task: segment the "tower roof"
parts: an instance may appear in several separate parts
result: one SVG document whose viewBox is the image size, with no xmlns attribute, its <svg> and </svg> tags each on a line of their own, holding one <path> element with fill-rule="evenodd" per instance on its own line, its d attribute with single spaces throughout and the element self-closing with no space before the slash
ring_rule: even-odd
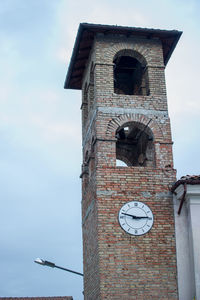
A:
<svg viewBox="0 0 200 300">
<path fill-rule="evenodd" d="M 178 41 L 182 33 L 181 31 L 173 30 L 167 30 L 153 29 L 133 27 L 129 27 L 108 25 L 92 24 L 84 23 L 80 23 L 70 63 L 64 86 L 64 88 L 69 89 L 81 89 L 82 83 L 82 79 L 84 71 L 92 46 L 95 35 L 98 33 L 118 35 L 132 36 L 136 37 L 138 36 L 150 39 L 156 37 L 160 39 L 162 43 L 163 51 L 164 64 L 167 65 L 167 63 L 170 58 L 172 53 L 175 48 Z"/>
</svg>

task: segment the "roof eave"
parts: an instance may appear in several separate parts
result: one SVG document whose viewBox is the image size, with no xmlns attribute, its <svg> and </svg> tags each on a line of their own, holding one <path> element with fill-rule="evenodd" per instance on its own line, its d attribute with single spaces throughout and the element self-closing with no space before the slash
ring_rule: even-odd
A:
<svg viewBox="0 0 200 300">
<path fill-rule="evenodd" d="M 79 88 L 74 88 L 70 86 L 70 79 L 72 74 L 73 68 L 74 63 L 76 58 L 76 54 L 78 50 L 81 38 L 81 37 L 83 30 L 83 24 L 85 23 L 80 23 L 79 26 L 75 42 L 74 47 L 72 51 L 72 54 L 70 62 L 68 69 L 67 75 L 65 80 L 64 87 L 66 89 L 78 89 L 79 91 Z"/>
<path fill-rule="evenodd" d="M 173 30 L 169 30 L 151 29 L 147 28 L 127 27 L 123 26 L 105 25 L 94 24 L 84 23 L 80 23 L 78 30 L 77 35 L 72 53 L 71 61 L 70 62 L 64 86 L 65 89 L 75 89 L 80 90 L 81 88 L 81 84 L 82 78 L 80 75 L 80 79 L 78 83 L 79 84 L 72 84 L 71 81 L 74 67 L 77 57 L 82 35 L 85 29 L 86 30 L 90 31 L 95 34 L 99 31 L 105 30 L 116 31 L 123 31 L 128 33 L 126 34 L 133 32 L 137 33 L 155 35 L 155 34 L 162 40 L 161 35 L 162 37 L 167 34 L 168 34 L 175 38 L 170 48 L 170 50 L 164 58 L 164 62 L 165 66 L 166 66 L 179 40 L 182 33 L 181 31 Z"/>
<path fill-rule="evenodd" d="M 174 50 L 175 49 L 178 42 L 183 32 L 182 31 L 178 31 L 177 34 L 176 40 L 175 38 L 174 41 L 169 52 L 164 61 L 165 66 L 166 66 Z"/>
</svg>

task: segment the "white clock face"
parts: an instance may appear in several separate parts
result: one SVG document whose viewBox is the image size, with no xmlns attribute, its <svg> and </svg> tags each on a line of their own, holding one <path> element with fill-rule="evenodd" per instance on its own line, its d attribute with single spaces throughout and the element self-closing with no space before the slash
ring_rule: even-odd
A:
<svg viewBox="0 0 200 300">
<path fill-rule="evenodd" d="M 118 215 L 120 225 L 124 231 L 132 235 L 142 235 L 146 233 L 152 228 L 153 224 L 153 214 L 150 208 L 145 204 L 141 202 L 137 201 L 132 201 L 127 203 L 122 206 L 119 212 L 119 217 Z"/>
</svg>

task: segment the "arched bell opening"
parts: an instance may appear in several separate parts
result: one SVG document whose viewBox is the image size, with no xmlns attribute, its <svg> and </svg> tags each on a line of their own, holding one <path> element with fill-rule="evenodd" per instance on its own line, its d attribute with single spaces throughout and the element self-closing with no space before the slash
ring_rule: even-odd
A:
<svg viewBox="0 0 200 300">
<path fill-rule="evenodd" d="M 116 94 L 133 95 L 149 95 L 149 89 L 148 74 L 147 69 L 146 62 L 142 56 L 133 51 L 124 50 L 119 52 L 115 57 L 113 61 L 114 65 L 114 91 Z M 140 59 L 137 59 L 139 55 Z"/>
<path fill-rule="evenodd" d="M 118 128 L 116 132 L 116 139 L 117 137 L 116 146 L 116 166 L 123 166 L 124 164 L 128 166 L 140 166 L 147 167 L 145 166 L 154 167 L 155 165 L 155 154 L 154 139 L 153 134 L 150 128 L 148 126 L 150 122 L 146 125 L 141 123 L 135 122 L 130 122 L 123 125 Z"/>
</svg>

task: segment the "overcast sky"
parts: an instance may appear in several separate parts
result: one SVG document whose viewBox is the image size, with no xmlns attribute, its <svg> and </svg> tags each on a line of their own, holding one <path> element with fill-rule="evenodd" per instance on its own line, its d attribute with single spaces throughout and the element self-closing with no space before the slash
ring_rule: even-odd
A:
<svg viewBox="0 0 200 300">
<path fill-rule="evenodd" d="M 1 205 L 0 228 L 0 296 L 51 296 L 72 295 L 75 300 L 82 299 L 83 286 L 81 277 L 60 270 L 52 269 L 34 264 L 33 260 L 37 257 L 52 261 L 61 266 L 82 272 L 81 211 L 80 175 L 81 169 L 81 133 L 80 108 L 81 96 L 80 91 L 64 90 L 63 86 L 77 31 L 80 22 L 166 29 L 176 29 L 184 32 L 166 68 L 166 77 L 169 107 L 174 145 L 174 160 L 178 178 L 187 174 L 200 174 L 199 150 L 200 146 L 199 132 L 200 106 L 199 86 L 200 52 L 200 0 L 194 0 L 122 0 L 87 0 L 83 1 L 61 0 L 0 0 L 0 193 Z"/>
</svg>

